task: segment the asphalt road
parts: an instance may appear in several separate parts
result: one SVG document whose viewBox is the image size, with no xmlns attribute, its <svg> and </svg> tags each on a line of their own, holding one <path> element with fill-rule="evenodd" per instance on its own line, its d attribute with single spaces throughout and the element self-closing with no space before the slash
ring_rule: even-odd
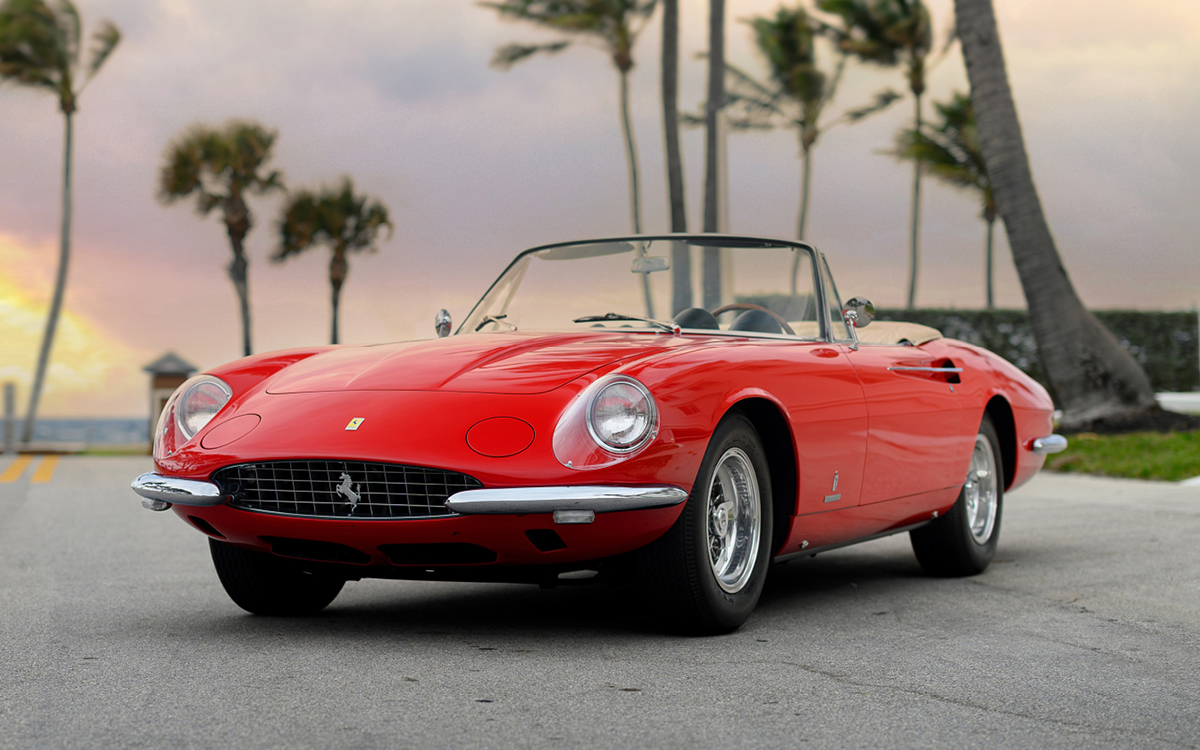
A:
<svg viewBox="0 0 1200 750">
<path fill-rule="evenodd" d="M 17 478 L 2 476 L 12 457 L 0 458 L 0 748 L 530 748 L 1067 747 L 1198 747 L 1200 735 L 1200 487 L 1043 475 L 1007 499 L 998 561 L 982 576 L 956 580 L 929 579 L 917 568 L 904 535 L 776 567 L 755 616 L 734 635 L 701 640 L 661 635 L 631 607 L 629 591 L 597 586 L 543 590 L 530 586 L 367 581 L 350 584 L 323 616 L 301 620 L 255 618 L 229 602 L 211 567 L 204 538 L 172 515 L 146 512 L 127 486 L 149 459 L 65 458 L 52 471 L 32 465 Z"/>
</svg>

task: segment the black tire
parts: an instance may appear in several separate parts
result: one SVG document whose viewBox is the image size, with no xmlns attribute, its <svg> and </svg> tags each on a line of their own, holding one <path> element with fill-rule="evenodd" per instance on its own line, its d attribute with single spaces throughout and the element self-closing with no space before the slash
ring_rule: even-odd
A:
<svg viewBox="0 0 1200 750">
<path fill-rule="evenodd" d="M 954 577 L 973 575 L 983 572 L 993 559 L 999 538 L 1003 505 L 1004 485 L 1004 471 L 997 433 L 989 417 L 985 415 L 979 428 L 966 482 L 951 510 L 928 525 L 910 532 L 911 543 L 918 562 L 928 573 L 939 576 Z M 986 522 L 987 511 L 973 512 L 982 506 L 978 499 L 972 502 L 972 491 L 977 499 L 989 490 L 993 490 L 995 511 L 991 523 Z M 976 476 L 985 446 L 991 457 L 991 476 L 982 478 Z M 990 487 L 980 487 L 990 479 Z"/>
<path fill-rule="evenodd" d="M 299 565 L 266 553 L 243 549 L 214 539 L 209 539 L 210 551 L 219 579 L 231 599 L 241 608 L 256 615 L 281 616 L 299 616 L 317 614 L 334 600 L 344 585 L 344 580 L 315 575 L 302 569 Z"/>
<path fill-rule="evenodd" d="M 644 599 L 669 629 L 693 635 L 713 635 L 734 631 L 750 616 L 761 594 L 769 563 L 772 534 L 772 501 L 769 468 L 759 436 L 750 421 L 736 412 L 722 419 L 711 439 L 691 494 L 679 519 L 663 537 L 639 551 L 635 558 L 635 577 Z M 718 487 L 736 486 L 734 500 L 726 500 L 723 489 L 714 488 L 714 478 Z M 756 521 L 748 513 L 757 495 Z M 731 536 L 746 543 L 722 543 Z M 715 475 L 722 466 L 725 484 Z M 757 540 L 751 545 L 754 525 L 757 525 Z M 756 493 L 746 490 L 752 477 Z M 711 508 L 712 499 L 727 501 Z M 719 551 L 716 564 L 709 555 Z M 748 546 L 754 550 L 752 559 L 745 550 Z M 717 568 L 722 567 L 723 578 L 719 579 Z"/>
</svg>

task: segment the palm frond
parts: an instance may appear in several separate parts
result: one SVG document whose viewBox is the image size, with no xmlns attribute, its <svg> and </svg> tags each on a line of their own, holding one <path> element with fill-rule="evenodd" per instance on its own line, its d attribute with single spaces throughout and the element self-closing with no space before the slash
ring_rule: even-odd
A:
<svg viewBox="0 0 1200 750">
<path fill-rule="evenodd" d="M 64 80 L 69 80 L 70 59 L 62 45 L 64 36 L 59 26 L 59 18 L 43 0 L 7 0 L 0 8 L 0 76 L 19 85 L 50 89 L 58 94 Z"/>
<path fill-rule="evenodd" d="M 480 2 L 479 5 L 496 11 L 505 19 L 527 21 L 561 33 L 590 39 L 608 52 L 619 69 L 628 70 L 632 65 L 630 52 L 639 33 L 657 6 L 657 0 L 501 0 Z M 517 62 L 539 52 L 558 52 L 567 46 L 566 41 L 539 45 L 511 44 L 499 49 L 491 62 L 492 66 L 505 69 Z"/>
<path fill-rule="evenodd" d="M 920 161 L 930 174 L 951 186 L 979 190 L 984 201 L 986 214 L 989 205 L 994 205 L 986 169 L 979 146 L 970 97 L 957 92 L 948 103 L 934 103 L 941 121 L 926 124 L 920 133 L 907 128 L 898 132 L 895 149 L 890 154 L 902 159 Z"/>
<path fill-rule="evenodd" d="M 271 159 L 273 146 L 278 133 L 252 121 L 232 120 L 219 129 L 203 125 L 192 126 L 168 146 L 160 172 L 158 188 L 159 200 L 168 204 L 195 193 L 198 200 L 197 209 L 204 216 L 229 197 L 240 195 L 246 190 L 262 193 L 282 187 L 281 173 L 274 170 L 264 174 L 263 167 Z"/>
<path fill-rule="evenodd" d="M 89 79 L 97 73 L 120 42 L 121 38 L 121 31 L 110 21 L 104 20 L 97 31 L 93 35 L 93 45 L 87 69 L 87 78 Z"/>
<path fill-rule="evenodd" d="M 901 94 L 891 89 L 886 89 L 876 93 L 872 102 L 865 106 L 847 111 L 843 115 L 844 120 L 850 123 L 858 122 L 889 107 L 893 103 L 902 98 Z"/>
<path fill-rule="evenodd" d="M 568 47 L 571 43 L 565 40 L 557 42 L 533 45 L 509 44 L 497 49 L 489 65 L 498 69 L 507 70 L 520 61 L 539 53 L 553 54 L 561 51 Z"/>
<path fill-rule="evenodd" d="M 385 230 L 389 239 L 394 228 L 385 205 L 355 192 L 352 180 L 345 176 L 336 187 L 323 186 L 316 192 L 305 190 L 294 194 L 286 205 L 278 225 L 279 229 L 280 245 L 272 256 L 273 261 L 279 262 L 317 246 L 325 246 L 336 252 L 374 252 L 381 233 Z"/>
</svg>

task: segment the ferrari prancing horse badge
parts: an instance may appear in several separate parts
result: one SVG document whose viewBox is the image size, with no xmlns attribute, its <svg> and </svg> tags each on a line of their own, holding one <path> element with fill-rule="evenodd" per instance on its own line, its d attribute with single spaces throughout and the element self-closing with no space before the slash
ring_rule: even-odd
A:
<svg viewBox="0 0 1200 750">
<path fill-rule="evenodd" d="M 346 431 L 356 431 L 363 422 L 365 418 L 356 417 L 349 422 L 345 428 Z"/>
</svg>

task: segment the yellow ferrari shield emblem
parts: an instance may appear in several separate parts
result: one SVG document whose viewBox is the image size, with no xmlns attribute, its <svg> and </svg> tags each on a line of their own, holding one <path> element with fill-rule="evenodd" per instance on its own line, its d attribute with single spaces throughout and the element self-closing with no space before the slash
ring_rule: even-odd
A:
<svg viewBox="0 0 1200 750">
<path fill-rule="evenodd" d="M 365 418 L 356 417 L 349 422 L 345 428 L 345 430 L 350 431 L 356 431 L 363 422 Z"/>
</svg>

